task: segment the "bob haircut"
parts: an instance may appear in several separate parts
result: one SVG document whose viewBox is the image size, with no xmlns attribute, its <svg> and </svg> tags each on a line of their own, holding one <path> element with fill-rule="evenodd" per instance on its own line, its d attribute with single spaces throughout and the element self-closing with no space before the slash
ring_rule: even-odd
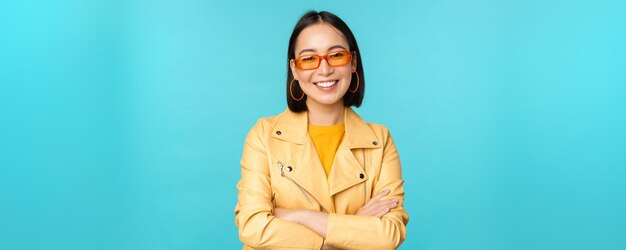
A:
<svg viewBox="0 0 626 250">
<path fill-rule="evenodd" d="M 347 41 L 350 51 L 355 52 L 356 58 L 356 72 L 359 76 L 359 83 L 358 90 L 354 93 L 347 91 L 343 97 L 343 102 L 346 107 L 352 106 L 359 107 L 363 101 L 365 86 L 365 78 L 359 49 L 355 38 L 349 27 L 337 16 L 329 12 L 324 11 L 318 12 L 312 10 L 305 13 L 298 21 L 294 28 L 289 41 L 287 63 L 287 67 L 286 96 L 289 109 L 294 112 L 301 112 L 307 110 L 306 102 L 307 96 L 299 101 L 292 100 L 290 93 L 290 82 L 294 79 L 290 67 L 290 60 L 295 58 L 295 45 L 298 37 L 302 30 L 314 24 L 323 23 L 327 23 L 331 25 L 342 33 Z M 293 85 L 293 92 L 294 96 L 302 96 L 303 92 L 298 83 Z M 357 82 L 357 78 L 353 73 L 349 89 L 356 89 Z"/>
</svg>

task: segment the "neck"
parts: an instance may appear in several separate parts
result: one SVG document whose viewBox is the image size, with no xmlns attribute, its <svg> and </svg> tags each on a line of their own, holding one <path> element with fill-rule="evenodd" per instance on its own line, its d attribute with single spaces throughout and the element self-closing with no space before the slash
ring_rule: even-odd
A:
<svg viewBox="0 0 626 250">
<path fill-rule="evenodd" d="M 308 124 L 316 126 L 327 126 L 339 124 L 344 122 L 344 107 L 342 102 L 337 102 L 336 104 L 328 105 L 324 105 L 311 103 L 307 102 L 308 116 Z"/>
</svg>

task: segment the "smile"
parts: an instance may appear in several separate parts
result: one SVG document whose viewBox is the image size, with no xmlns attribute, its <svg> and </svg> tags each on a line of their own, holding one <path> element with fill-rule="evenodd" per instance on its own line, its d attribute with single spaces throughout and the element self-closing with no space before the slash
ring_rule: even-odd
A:
<svg viewBox="0 0 626 250">
<path fill-rule="evenodd" d="M 319 87 L 327 88 L 330 87 L 334 86 L 337 82 L 337 80 L 335 80 L 333 81 L 316 82 L 314 84 Z"/>
</svg>

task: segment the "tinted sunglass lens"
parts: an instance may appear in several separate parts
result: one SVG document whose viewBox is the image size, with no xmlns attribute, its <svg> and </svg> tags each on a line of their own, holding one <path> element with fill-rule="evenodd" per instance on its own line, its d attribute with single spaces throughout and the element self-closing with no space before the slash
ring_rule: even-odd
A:
<svg viewBox="0 0 626 250">
<path fill-rule="evenodd" d="M 347 52 L 339 51 L 341 52 L 336 52 L 328 55 L 328 61 L 330 65 L 335 66 L 341 66 L 347 64 L 350 60 L 350 56 Z"/>
<path fill-rule="evenodd" d="M 298 66 L 302 69 L 313 69 L 317 67 L 318 67 L 320 59 L 316 56 L 304 56 L 306 57 L 301 57 L 298 61 Z"/>
</svg>

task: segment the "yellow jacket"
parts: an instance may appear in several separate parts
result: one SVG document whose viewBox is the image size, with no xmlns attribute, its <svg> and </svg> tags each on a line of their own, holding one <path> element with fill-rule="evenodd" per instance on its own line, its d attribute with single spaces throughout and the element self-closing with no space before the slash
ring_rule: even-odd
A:
<svg viewBox="0 0 626 250">
<path fill-rule="evenodd" d="M 288 109 L 279 115 L 260 119 L 249 132 L 245 140 L 241 163 L 241 178 L 238 184 L 238 202 L 235 208 L 235 223 L 239 229 L 239 238 L 245 244 L 243 249 L 320 249 L 324 243 L 342 249 L 396 249 L 406 237 L 406 226 L 409 217 L 403 207 L 404 193 L 400 162 L 395 145 L 386 127 L 382 125 L 368 124 L 350 108 L 345 108 L 345 136 L 336 153 L 334 164 L 327 179 L 313 143 L 307 133 L 307 112 L 295 113 Z M 296 209 L 310 209 L 329 213 L 327 236 L 325 240 L 314 232 L 301 225 L 276 218 L 273 214 L 273 207 Z M 391 189 L 390 194 L 385 199 L 395 198 L 399 200 L 398 207 L 393 209 L 381 218 L 370 216 L 357 216 L 356 213 L 371 197 L 386 189 Z"/>
</svg>

